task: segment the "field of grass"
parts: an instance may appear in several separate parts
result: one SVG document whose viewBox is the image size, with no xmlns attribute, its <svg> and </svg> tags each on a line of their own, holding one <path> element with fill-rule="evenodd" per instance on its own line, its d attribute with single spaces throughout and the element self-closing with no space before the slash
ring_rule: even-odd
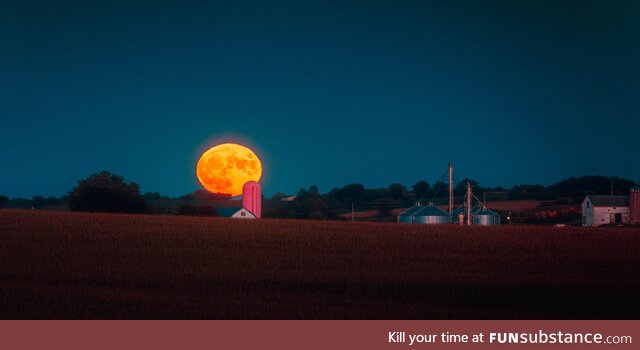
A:
<svg viewBox="0 0 640 350">
<path fill-rule="evenodd" d="M 0 319 L 76 318 L 89 319 L 466 319 L 640 319 L 640 229 L 597 229 L 512 226 L 492 227 L 431 226 L 382 223 L 321 222 L 286 220 L 245 221 L 215 218 L 137 215 L 85 214 L 61 212 L 0 210 Z"/>
</svg>

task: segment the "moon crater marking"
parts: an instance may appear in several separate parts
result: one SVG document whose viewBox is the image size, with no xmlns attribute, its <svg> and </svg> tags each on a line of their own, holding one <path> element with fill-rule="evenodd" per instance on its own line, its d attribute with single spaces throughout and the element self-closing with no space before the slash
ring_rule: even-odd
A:
<svg viewBox="0 0 640 350">
<path fill-rule="evenodd" d="M 262 174 L 262 167 L 259 159 L 252 150 L 244 146 L 231 143 L 224 143 L 216 146 L 210 149 L 203 154 L 197 164 L 196 169 L 197 176 L 201 184 L 210 192 L 230 194 L 234 196 L 241 194 L 244 183 L 251 181 L 259 181 Z"/>
</svg>

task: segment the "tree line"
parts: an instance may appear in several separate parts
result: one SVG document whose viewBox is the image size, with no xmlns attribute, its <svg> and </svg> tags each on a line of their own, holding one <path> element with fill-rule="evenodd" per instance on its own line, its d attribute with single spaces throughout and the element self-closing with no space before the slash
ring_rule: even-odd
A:
<svg viewBox="0 0 640 350">
<path fill-rule="evenodd" d="M 284 194 L 277 194 L 267 201 L 267 207 L 263 212 L 266 217 L 272 217 L 308 219 L 340 219 L 340 215 L 351 211 L 376 210 L 379 217 L 390 217 L 394 208 L 405 208 L 417 202 L 443 204 L 448 203 L 448 184 L 440 181 L 433 184 L 420 180 L 409 188 L 397 183 L 392 184 L 385 188 L 367 189 L 361 184 L 350 184 L 340 188 L 335 188 L 322 195 L 315 184 L 308 189 L 300 189 L 293 201 L 283 202 Z M 535 200 L 558 204 L 570 204 L 579 203 L 587 194 L 614 195 L 627 195 L 630 187 L 637 185 L 634 181 L 618 177 L 589 176 L 571 177 L 549 186 L 522 184 L 510 188 L 482 186 L 478 181 L 467 178 L 458 181 L 454 188 L 454 195 L 459 202 L 466 192 L 466 184 L 470 183 L 476 196 L 483 200 Z"/>
<path fill-rule="evenodd" d="M 352 211 L 375 210 L 381 218 L 391 216 L 393 208 L 405 208 L 417 202 L 442 204 L 448 201 L 448 184 L 441 181 L 431 184 L 424 180 L 420 180 L 408 188 L 397 182 L 383 188 L 368 189 L 361 184 L 355 183 L 332 189 L 323 195 L 315 184 L 306 189 L 300 189 L 294 199 L 288 202 L 286 194 L 278 193 L 264 201 L 263 216 L 277 218 L 321 219 L 341 219 L 340 215 Z M 37 209 L 55 206 L 68 207 L 71 211 L 137 213 L 155 213 L 151 203 L 156 200 L 206 201 L 231 199 L 231 195 L 210 193 L 204 190 L 198 190 L 193 193 L 175 198 L 163 196 L 156 192 L 140 193 L 140 186 L 134 182 L 128 182 L 121 176 L 102 171 L 79 181 L 77 186 L 67 194 L 59 198 L 55 197 L 34 196 L 30 202 L 32 208 Z M 618 177 L 595 176 L 569 177 L 550 186 L 525 184 L 506 189 L 502 187 L 485 187 L 475 180 L 466 178 L 458 182 L 454 188 L 454 196 L 459 197 L 464 196 L 467 182 L 471 183 L 475 196 L 489 200 L 514 200 L 531 199 L 543 201 L 564 201 L 564 203 L 577 203 L 588 194 L 615 195 L 628 194 L 629 188 L 638 184 L 631 180 Z M 198 206 L 186 203 L 179 207 L 176 214 L 187 215 L 216 216 L 215 208 L 208 205 Z M 0 196 L 0 208 L 8 205 L 12 200 L 5 196 Z"/>
</svg>

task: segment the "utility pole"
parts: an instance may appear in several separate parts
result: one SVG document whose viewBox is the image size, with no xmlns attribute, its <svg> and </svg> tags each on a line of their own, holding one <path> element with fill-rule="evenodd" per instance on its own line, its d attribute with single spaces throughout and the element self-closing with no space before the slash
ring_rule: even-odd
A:
<svg viewBox="0 0 640 350">
<path fill-rule="evenodd" d="M 448 166 L 449 172 L 449 223 L 452 223 L 453 218 L 452 217 L 454 201 L 453 184 L 453 169 L 452 162 L 449 162 L 449 168 Z"/>
<path fill-rule="evenodd" d="M 352 202 L 351 204 L 352 214 L 351 212 L 352 216 L 351 214 L 352 222 L 356 221 L 355 220 L 354 211 L 354 202 Z"/>
<path fill-rule="evenodd" d="M 469 181 L 467 183 L 467 225 L 471 225 L 471 195 L 472 197 L 471 190 L 471 185 Z"/>
<path fill-rule="evenodd" d="M 610 195 L 613 196 L 613 181 L 611 177 L 610 180 Z"/>
</svg>

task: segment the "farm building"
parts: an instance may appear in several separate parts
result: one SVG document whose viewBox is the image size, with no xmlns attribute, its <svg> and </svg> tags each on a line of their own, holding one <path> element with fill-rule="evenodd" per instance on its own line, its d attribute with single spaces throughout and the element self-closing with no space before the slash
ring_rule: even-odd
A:
<svg viewBox="0 0 640 350">
<path fill-rule="evenodd" d="M 467 181 L 465 199 L 462 206 L 454 210 L 454 176 L 452 163 L 449 163 L 448 172 L 444 174 L 440 180 L 448 173 L 449 177 L 449 209 L 447 213 L 430 202 L 427 206 L 422 206 L 420 201 L 421 197 L 414 206 L 400 213 L 397 218 L 397 222 L 402 223 L 437 224 L 444 224 L 451 223 L 463 225 L 500 225 L 500 215 L 494 211 L 487 208 L 484 201 L 480 201 L 472 192 L 471 182 Z M 474 200 L 480 204 L 475 206 L 472 204 Z"/>
<path fill-rule="evenodd" d="M 449 217 L 447 213 L 437 207 L 432 205 L 427 205 L 429 206 L 425 206 L 414 214 L 415 223 L 424 224 L 445 224 L 449 222 Z"/>
<path fill-rule="evenodd" d="M 261 210 L 262 198 L 260 185 L 254 181 L 250 181 L 243 184 L 242 203 L 242 207 L 215 208 L 220 217 L 227 218 L 254 219 L 258 219 L 261 218 Z"/>
<path fill-rule="evenodd" d="M 478 205 L 471 208 L 471 223 L 474 225 L 490 226 L 491 225 L 500 225 L 501 221 L 499 214 L 483 205 Z M 465 224 L 467 221 L 467 209 L 466 205 L 464 205 L 453 211 L 452 216 L 452 223 L 457 224 Z"/>
<path fill-rule="evenodd" d="M 261 218 L 261 204 L 262 198 L 260 185 L 254 181 L 248 181 L 243 185 L 242 202 L 242 207 L 254 214 L 256 218 Z"/>
<path fill-rule="evenodd" d="M 415 223 L 415 219 L 414 214 L 422 209 L 422 206 L 416 205 L 399 214 L 397 220 L 400 223 Z"/>
<path fill-rule="evenodd" d="M 445 224 L 449 222 L 449 217 L 447 213 L 437 207 L 432 204 L 434 203 L 429 203 L 429 205 L 425 206 L 418 205 L 414 206 L 403 212 L 398 215 L 398 222 L 403 223 L 437 224 Z"/>
<path fill-rule="evenodd" d="M 587 195 L 582 203 L 582 226 L 599 226 L 609 224 L 630 224 L 630 209 L 629 196 L 617 196 L 595 195 Z"/>
<path fill-rule="evenodd" d="M 633 225 L 640 225 L 640 187 L 636 186 L 630 189 L 630 196 L 629 200 L 630 204 L 630 223 Z"/>
<path fill-rule="evenodd" d="M 476 225 L 488 226 L 495 225 L 500 225 L 501 221 L 500 215 L 494 211 L 487 208 L 483 206 L 480 210 L 473 212 L 472 217 L 473 224 Z"/>
<path fill-rule="evenodd" d="M 226 208 L 215 208 L 220 217 L 227 218 L 253 219 L 256 219 L 257 217 L 247 209 L 239 207 L 230 207 Z"/>
</svg>

